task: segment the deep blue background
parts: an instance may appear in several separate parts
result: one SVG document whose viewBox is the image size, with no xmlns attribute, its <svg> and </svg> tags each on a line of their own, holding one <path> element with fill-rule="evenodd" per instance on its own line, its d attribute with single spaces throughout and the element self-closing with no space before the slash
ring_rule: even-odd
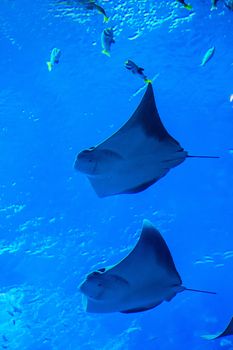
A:
<svg viewBox="0 0 233 350">
<path fill-rule="evenodd" d="M 217 11 L 210 11 L 210 1 L 191 1 L 195 12 L 188 12 L 173 1 L 130 1 L 126 2 L 116 1 L 102 3 L 111 18 L 109 24 L 115 28 L 116 41 L 110 58 L 101 54 L 100 35 L 105 26 L 100 15 L 80 9 L 72 9 L 49 2 L 22 0 L 2 0 L 0 6 L 0 255 L 0 344 L 10 349 L 31 350 L 147 349 L 152 350 L 179 349 L 204 350 L 233 349 L 232 339 L 213 342 L 205 341 L 199 336 L 223 329 L 233 315 L 233 256 L 226 259 L 224 252 L 233 251 L 232 225 L 233 209 L 233 158 L 229 151 L 233 146 L 233 105 L 229 100 L 233 90 L 233 55 L 232 40 L 233 14 L 220 1 Z M 84 175 L 74 172 L 73 165 L 77 152 L 101 141 L 120 127 L 129 117 L 139 102 L 142 95 L 131 97 L 142 85 L 142 81 L 123 68 L 125 59 L 132 59 L 144 68 L 149 77 L 159 74 L 153 85 L 160 115 L 167 129 L 190 154 L 205 154 L 222 156 L 220 160 L 189 159 L 144 193 L 98 199 Z M 124 256 L 136 242 L 143 218 L 150 219 L 166 239 L 184 283 L 188 287 L 217 291 L 217 297 L 185 292 L 178 295 L 169 303 L 164 303 L 156 309 L 140 314 L 87 315 L 83 312 L 80 294 L 77 287 L 88 272 L 97 267 L 111 265 Z M 53 47 L 59 47 L 63 53 L 60 62 L 50 74 L 45 64 Z M 203 67 L 199 66 L 205 52 L 214 45 L 216 49 L 214 57 Z M 129 40 L 137 31 L 141 33 L 136 40 Z"/>
</svg>

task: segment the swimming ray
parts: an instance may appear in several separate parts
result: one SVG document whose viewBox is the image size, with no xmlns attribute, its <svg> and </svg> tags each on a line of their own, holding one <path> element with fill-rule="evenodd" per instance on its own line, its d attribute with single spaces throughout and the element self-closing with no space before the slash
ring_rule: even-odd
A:
<svg viewBox="0 0 233 350">
<path fill-rule="evenodd" d="M 99 197 L 109 196 L 119 194 L 136 193 L 144 190 L 166 175 L 170 169 L 182 163 L 188 155 L 187 153 L 173 137 L 169 134 L 163 125 L 159 116 L 155 102 L 152 85 L 149 83 L 146 91 L 138 107 L 131 117 L 120 129 L 107 139 L 95 147 L 92 147 L 79 153 L 76 160 L 75 165 L 76 170 L 85 173 L 94 189 Z"/>
<path fill-rule="evenodd" d="M 223 337 L 233 335 L 233 317 L 230 322 L 224 331 L 221 332 L 216 334 L 208 335 L 204 335 L 201 337 L 207 340 L 213 340 Z"/>
<path fill-rule="evenodd" d="M 127 313 L 131 313 L 145 311 L 153 308 L 165 301 L 170 301 L 178 293 L 187 289 L 182 285 L 181 277 L 177 271 L 172 257 L 166 243 L 159 232 L 152 225 L 148 220 L 144 220 L 140 237 L 136 245 L 130 253 L 121 261 L 112 267 L 100 269 L 89 274 L 80 286 L 80 290 L 83 294 L 84 305 L 87 312 L 100 313 L 118 312 Z M 213 293 L 197 290 L 192 290 L 198 292 Z"/>
</svg>

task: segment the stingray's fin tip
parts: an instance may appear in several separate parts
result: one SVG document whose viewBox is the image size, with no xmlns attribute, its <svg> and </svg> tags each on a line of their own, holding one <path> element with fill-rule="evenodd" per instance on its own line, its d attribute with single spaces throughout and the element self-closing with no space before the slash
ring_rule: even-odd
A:
<svg viewBox="0 0 233 350">
<path fill-rule="evenodd" d="M 144 229 L 146 227 L 152 227 L 153 226 L 151 222 L 149 222 L 151 221 L 147 219 L 143 219 L 143 225 Z"/>
<path fill-rule="evenodd" d="M 214 340 L 214 337 L 211 335 L 202 335 L 201 338 L 207 340 Z"/>
</svg>

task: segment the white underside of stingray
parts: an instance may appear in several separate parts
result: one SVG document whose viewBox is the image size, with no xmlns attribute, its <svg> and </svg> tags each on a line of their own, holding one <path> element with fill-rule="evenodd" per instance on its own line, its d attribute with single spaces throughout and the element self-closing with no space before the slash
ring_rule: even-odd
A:
<svg viewBox="0 0 233 350">
<path fill-rule="evenodd" d="M 149 221 L 144 220 L 143 227 L 140 238 L 137 244 L 127 257 L 114 266 L 106 269 L 101 269 L 88 275 L 85 281 L 81 284 L 80 289 L 84 296 L 84 303 L 86 311 L 99 313 L 116 312 L 138 312 L 153 308 L 164 301 L 169 301 L 179 292 L 184 290 L 181 279 L 175 267 L 172 257 L 166 244 L 159 232 L 153 227 Z"/>
<path fill-rule="evenodd" d="M 149 83 L 143 98 L 135 112 L 127 122 L 115 133 L 103 142 L 96 146 L 88 150 L 82 151 L 77 157 L 75 168 L 80 171 L 86 174 L 98 196 L 103 197 L 116 194 L 129 193 L 136 193 L 145 189 L 157 181 L 166 174 L 172 168 L 183 162 L 187 154 L 175 139 L 168 134 L 161 121 L 156 107 L 152 85 Z"/>
</svg>

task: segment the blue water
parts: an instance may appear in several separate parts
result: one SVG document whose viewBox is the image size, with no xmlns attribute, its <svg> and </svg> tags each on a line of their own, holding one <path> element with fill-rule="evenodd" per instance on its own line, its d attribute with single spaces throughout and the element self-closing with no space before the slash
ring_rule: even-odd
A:
<svg viewBox="0 0 233 350">
<path fill-rule="evenodd" d="M 217 11 L 210 11 L 210 0 L 192 0 L 193 12 L 186 11 L 175 1 L 106 1 L 101 3 L 110 17 L 109 25 L 114 27 L 116 43 L 112 47 L 111 58 L 101 54 L 100 36 L 105 26 L 100 14 L 58 4 L 54 1 L 2 0 L 0 6 L 0 274 L 0 346 L 5 349 L 36 350 L 110 350 L 160 350 L 175 349 L 206 350 L 233 349 L 232 337 L 210 342 L 202 339 L 200 335 L 222 331 L 233 315 L 232 293 L 233 249 L 232 226 L 233 208 L 233 156 L 229 151 L 233 146 L 233 105 L 229 98 L 233 91 L 233 60 L 232 37 L 233 13 L 219 0 Z M 153 84 L 158 108 L 164 124 L 168 130 L 190 154 L 220 155 L 218 160 L 188 159 L 147 190 L 136 195 L 124 195 L 99 199 L 84 175 L 75 171 L 73 165 L 78 152 L 101 141 L 113 133 L 127 120 L 138 104 L 143 93 L 133 96 L 144 82 L 125 69 L 124 63 L 129 58 L 145 68 L 148 77 L 158 76 Z M 83 311 L 82 300 L 78 287 L 88 273 L 94 269 L 116 263 L 135 245 L 144 218 L 149 219 L 160 231 L 166 240 L 184 284 L 188 287 L 217 291 L 216 296 L 186 292 L 178 294 L 173 300 L 145 313 L 131 314 L 88 314 Z M 49 73 L 46 65 L 53 47 L 61 48 L 61 62 Z M 199 66 L 206 51 L 213 45 L 216 49 L 213 58 L 203 67 Z"/>
</svg>

